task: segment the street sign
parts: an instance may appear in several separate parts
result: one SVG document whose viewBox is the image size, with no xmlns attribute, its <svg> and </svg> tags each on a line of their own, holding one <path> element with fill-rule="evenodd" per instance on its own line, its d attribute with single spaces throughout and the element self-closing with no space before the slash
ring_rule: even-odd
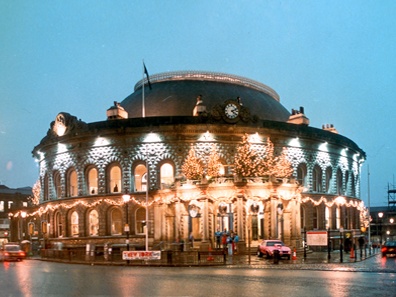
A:
<svg viewBox="0 0 396 297">
<path fill-rule="evenodd" d="M 307 241 L 307 245 L 310 246 L 327 246 L 328 244 L 327 231 L 307 231 L 306 233 Z"/>
<path fill-rule="evenodd" d="M 123 251 L 122 255 L 122 259 L 125 260 L 160 260 L 161 258 L 161 251 Z"/>
</svg>

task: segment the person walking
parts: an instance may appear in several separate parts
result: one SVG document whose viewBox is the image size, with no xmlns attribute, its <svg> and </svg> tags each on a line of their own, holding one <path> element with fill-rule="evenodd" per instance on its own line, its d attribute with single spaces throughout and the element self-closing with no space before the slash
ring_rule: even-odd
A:
<svg viewBox="0 0 396 297">
<path fill-rule="evenodd" d="M 221 241 L 222 233 L 218 228 L 216 232 L 215 232 L 216 248 L 216 249 L 220 249 L 221 247 Z"/>
</svg>

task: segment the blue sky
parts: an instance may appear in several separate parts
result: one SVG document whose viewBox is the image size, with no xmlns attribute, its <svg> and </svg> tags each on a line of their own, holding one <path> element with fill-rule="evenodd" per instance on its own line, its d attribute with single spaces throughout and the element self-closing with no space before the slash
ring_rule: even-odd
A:
<svg viewBox="0 0 396 297">
<path fill-rule="evenodd" d="M 367 160 L 363 167 L 361 183 L 361 197 L 367 205 L 368 191 L 368 167 L 370 171 L 370 205 L 387 205 L 387 182 L 393 184 L 396 165 L 395 129 L 396 95 L 396 1 L 339 1 L 335 0 L 265 1 L 191 1 L 92 1 L 57 0 L 45 1 L 12 1 L 0 0 L 0 183 L 12 187 L 32 186 L 38 177 L 38 167 L 31 155 L 32 148 L 44 137 L 58 112 L 68 112 L 87 122 L 106 120 L 106 110 L 116 101 L 121 101 L 133 91 L 134 84 L 142 78 L 142 59 L 151 74 L 168 71 L 187 70 L 203 70 L 229 73 L 257 80 L 271 87 L 280 95 L 282 104 L 289 110 L 303 106 L 312 126 L 320 128 L 324 124 L 334 124 L 339 133 L 355 141 L 367 154 Z"/>
</svg>

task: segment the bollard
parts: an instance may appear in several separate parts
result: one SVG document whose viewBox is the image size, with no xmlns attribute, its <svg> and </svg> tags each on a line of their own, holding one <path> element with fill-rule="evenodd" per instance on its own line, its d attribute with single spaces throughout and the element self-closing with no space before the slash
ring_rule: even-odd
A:
<svg viewBox="0 0 396 297">
<path fill-rule="evenodd" d="M 275 264 L 279 264 L 280 252 L 279 250 L 275 249 L 273 255 L 273 263 Z"/>
</svg>

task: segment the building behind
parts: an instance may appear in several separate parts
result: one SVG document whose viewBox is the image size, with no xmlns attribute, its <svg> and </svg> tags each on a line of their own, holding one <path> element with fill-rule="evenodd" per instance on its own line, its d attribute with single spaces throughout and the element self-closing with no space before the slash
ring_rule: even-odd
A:
<svg viewBox="0 0 396 297">
<path fill-rule="evenodd" d="M 365 154 L 353 141 L 339 134 L 333 125 L 325 125 L 320 129 L 311 126 L 302 106 L 289 112 L 280 104 L 279 95 L 267 85 L 245 78 L 221 73 L 183 71 L 157 74 L 150 77 L 150 86 L 147 80 L 137 82 L 134 92 L 121 102 L 115 102 L 107 111 L 107 121 L 86 123 L 65 112 L 60 112 L 51 124 L 47 134 L 33 150 L 34 157 L 38 160 L 41 191 L 39 204 L 30 209 L 26 218 L 49 246 L 55 242 L 61 242 L 64 246 L 124 244 L 127 237 L 133 247 L 140 248 L 148 238 L 150 248 L 174 242 L 187 241 L 192 235 L 195 248 L 206 248 L 214 243 L 214 232 L 219 229 L 238 233 L 242 248 L 250 240 L 253 245 L 263 238 L 281 238 L 290 246 L 302 247 L 303 230 L 343 229 L 358 233 L 365 224 L 366 210 L 360 198 L 360 176 Z"/>
</svg>

